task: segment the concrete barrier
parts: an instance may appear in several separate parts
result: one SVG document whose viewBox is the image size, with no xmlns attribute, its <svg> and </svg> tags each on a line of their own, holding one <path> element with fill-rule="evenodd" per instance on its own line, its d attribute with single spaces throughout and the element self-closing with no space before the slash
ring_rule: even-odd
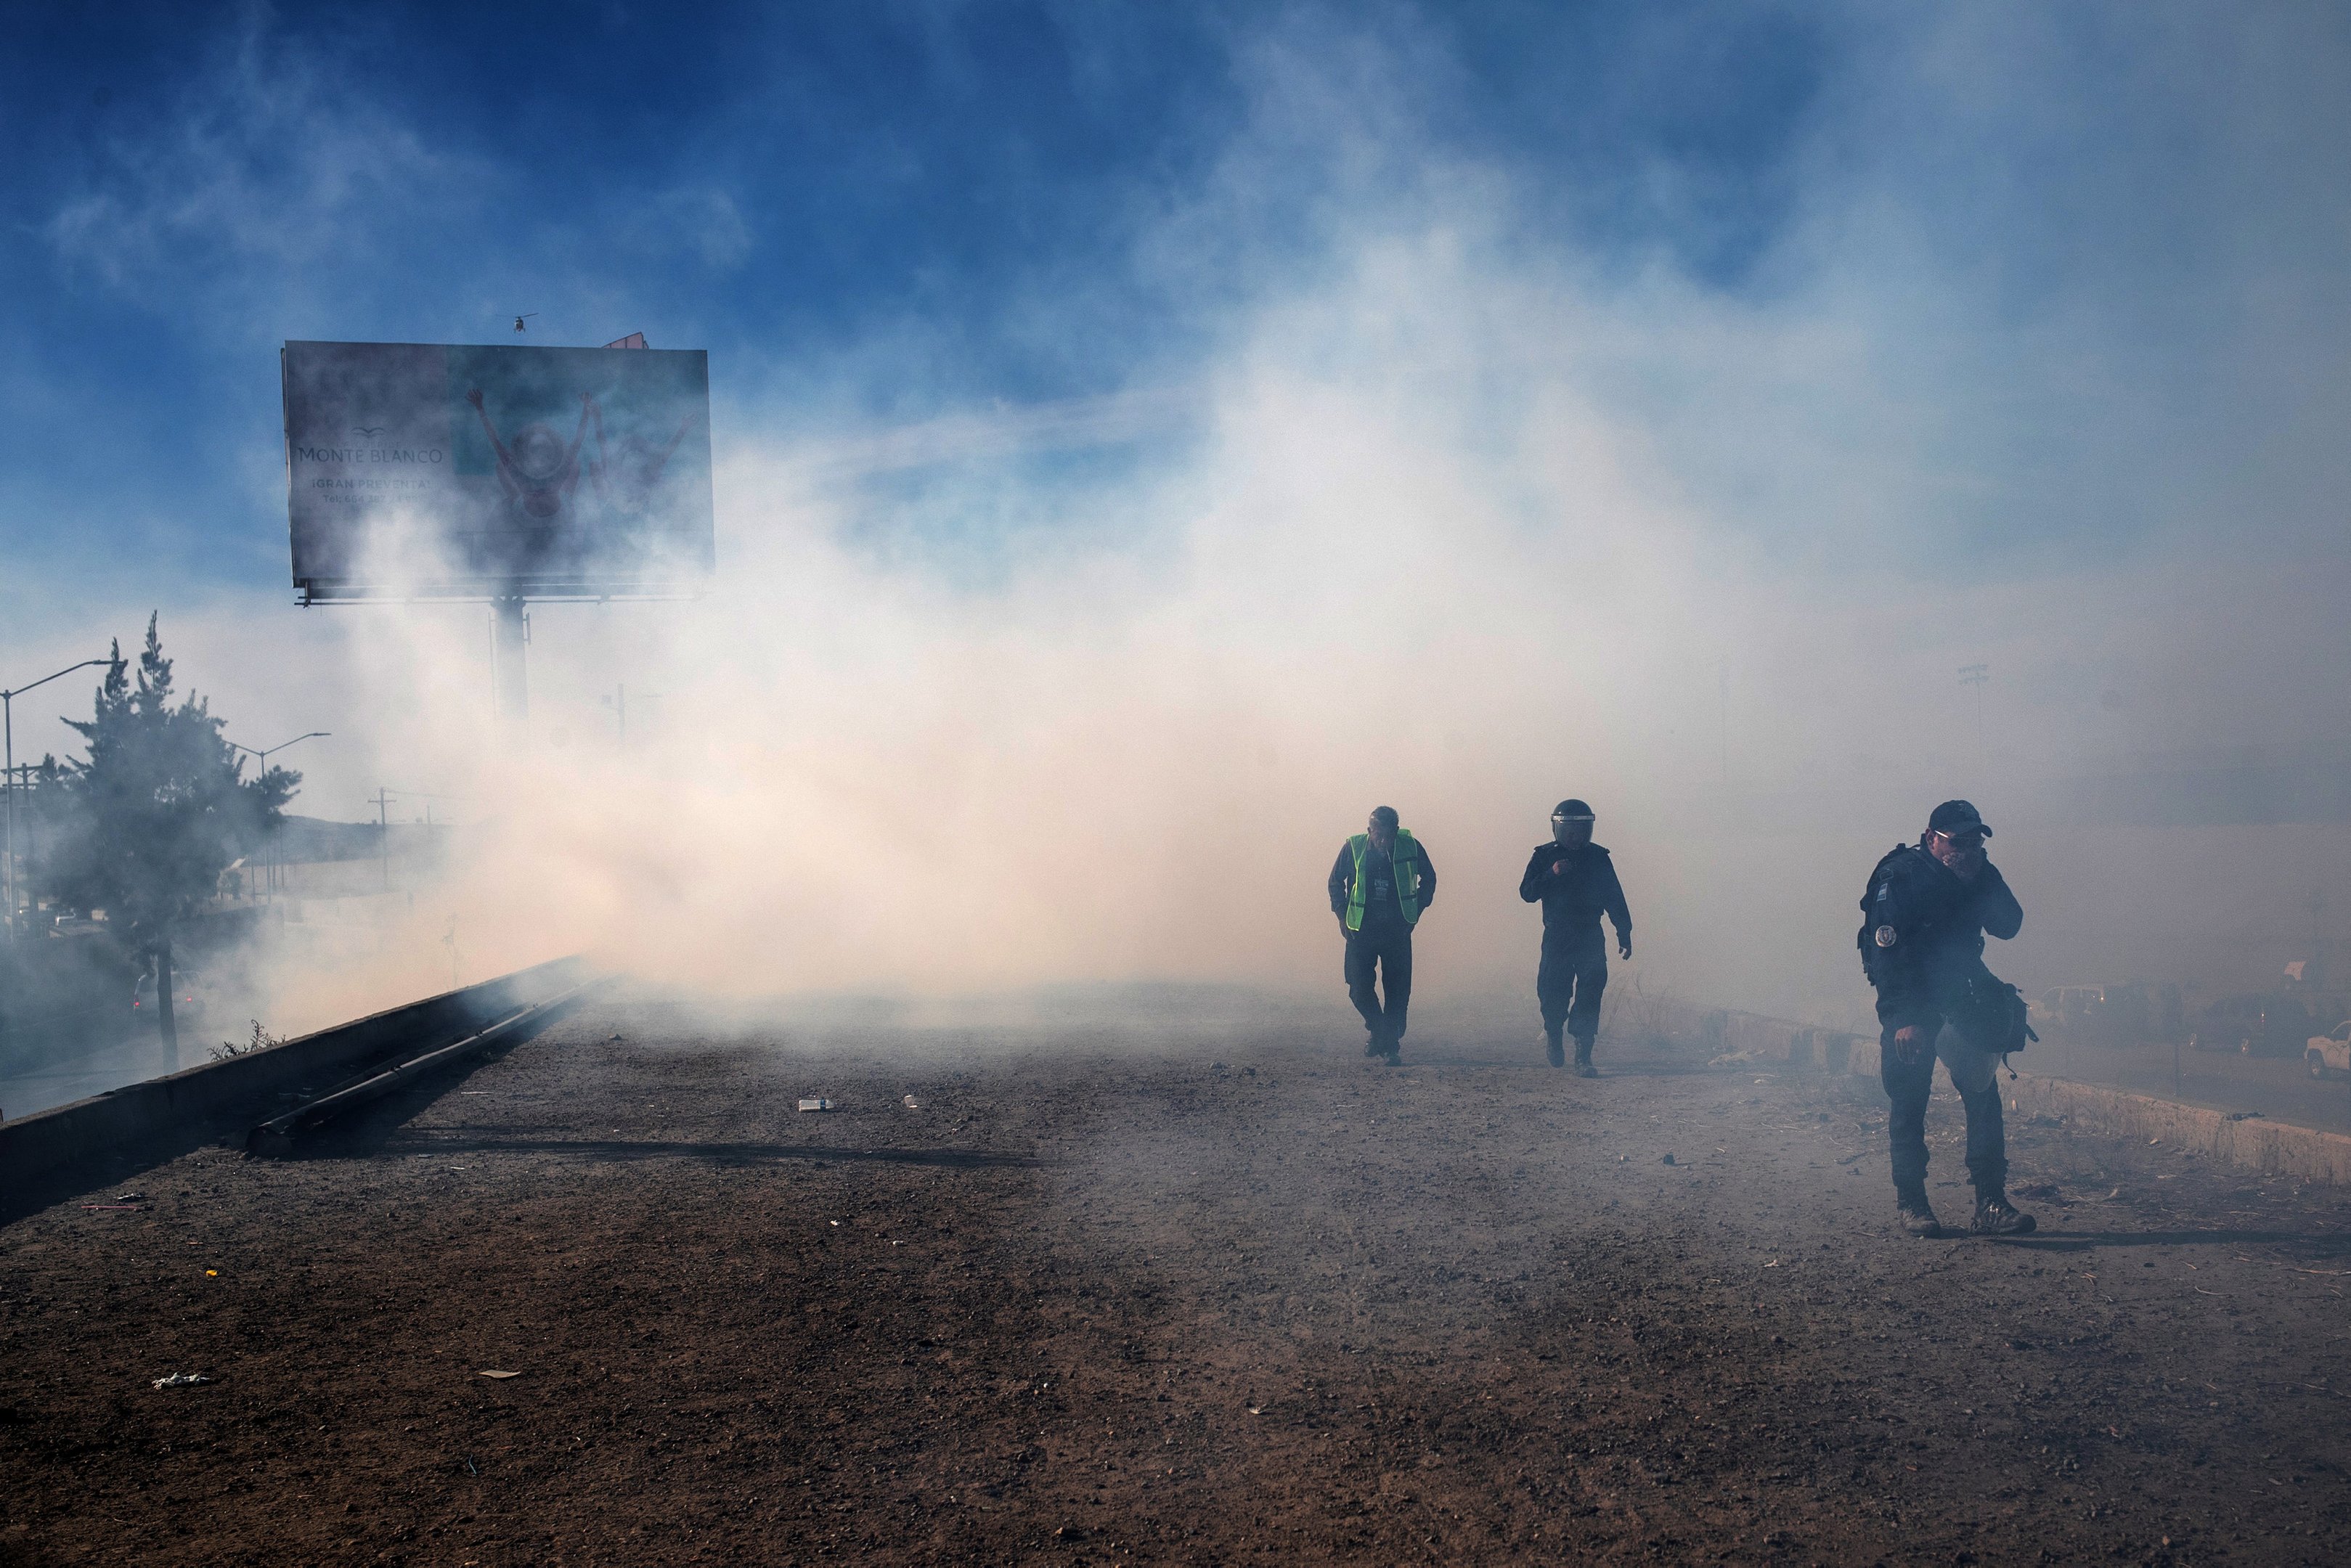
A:
<svg viewBox="0 0 2351 1568">
<path fill-rule="evenodd" d="M 1714 1054 L 1731 1056 L 1797 1071 L 1845 1071 L 1863 1043 L 1851 1032 L 1730 1009 L 1718 1009 L 1702 1015 L 1697 1027 L 1701 1042 Z M 1873 1053 L 1870 1071 L 1876 1071 Z M 1874 1053 L 1874 1041 L 1867 1048 Z"/>
<path fill-rule="evenodd" d="M 2015 1113 L 2061 1116 L 2074 1130 L 2161 1145 L 2267 1174 L 2332 1184 L 2351 1183 L 2351 1136 L 2044 1076 L 2021 1071 L 2018 1079 L 2001 1085 Z"/>
<path fill-rule="evenodd" d="M 587 977 L 584 959 L 562 958 L 266 1048 L 122 1087 L 0 1125 L 0 1209 L 11 1209 L 35 1188 L 75 1164 L 144 1144 L 182 1151 L 228 1130 L 240 1130 L 282 1107 L 282 1096 L 319 1092 L 414 1049 L 455 1040 L 522 1007 L 557 997 Z"/>
<path fill-rule="evenodd" d="M 2265 1174 L 2288 1176 L 2312 1182 L 2351 1185 L 2351 1136 L 2055 1077 L 2033 1070 L 2022 1056 L 2011 1059 L 2017 1076 L 2000 1080 L 2012 1114 L 2056 1116 L 2081 1133 L 2155 1143 Z M 1877 1085 L 1881 1053 L 1876 1040 L 1854 1041 L 1848 1071 Z"/>
<path fill-rule="evenodd" d="M 2351 1184 L 2351 1136 L 2053 1077 L 2027 1067 L 2029 1054 L 2012 1059 L 2018 1077 L 2000 1081 L 2012 1113 L 2061 1116 L 2072 1128 L 2093 1134 L 2148 1141 L 2260 1172 L 2330 1184 Z M 1876 1092 L 1880 1071 L 1880 1048 L 1876 1038 L 1719 1009 L 1697 1019 L 1697 1034 L 1708 1051 L 1791 1071 L 1846 1074 L 1865 1081 Z"/>
</svg>

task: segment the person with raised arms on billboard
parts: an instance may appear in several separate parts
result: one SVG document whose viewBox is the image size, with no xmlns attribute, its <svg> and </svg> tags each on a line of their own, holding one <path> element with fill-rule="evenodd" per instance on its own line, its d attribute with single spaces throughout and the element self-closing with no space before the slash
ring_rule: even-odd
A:
<svg viewBox="0 0 2351 1568">
<path fill-rule="evenodd" d="M 592 400 L 583 393 L 579 425 L 569 446 L 545 423 L 534 422 L 519 431 L 511 448 L 504 442 L 486 409 L 483 392 L 475 387 L 465 395 L 479 417 L 497 456 L 497 476 L 510 503 L 532 519 L 545 523 L 560 517 L 580 478 L 580 450 L 588 432 Z"/>
<path fill-rule="evenodd" d="M 596 455 L 589 462 L 589 476 L 598 497 L 611 509 L 632 518 L 643 517 L 651 509 L 653 495 L 670 459 L 699 415 L 688 413 L 667 444 L 656 450 L 646 439 L 632 433 L 617 443 L 617 457 L 608 450 L 601 408 L 590 397 L 587 402 L 593 420 Z"/>
</svg>

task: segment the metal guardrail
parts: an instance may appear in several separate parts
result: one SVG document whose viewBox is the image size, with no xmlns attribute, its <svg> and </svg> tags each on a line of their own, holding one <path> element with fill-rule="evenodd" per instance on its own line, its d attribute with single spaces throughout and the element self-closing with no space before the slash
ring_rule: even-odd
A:
<svg viewBox="0 0 2351 1568">
<path fill-rule="evenodd" d="M 319 1097 L 251 1128 L 245 1142 L 249 1154 L 290 1154 L 297 1140 L 351 1110 L 385 1096 L 415 1078 L 488 1050 L 560 1016 L 601 982 L 590 979 L 546 1000 L 528 1005 L 456 1041 L 423 1051 L 390 1066 L 371 1070 Z"/>
<path fill-rule="evenodd" d="M 315 1097 L 319 1089 L 375 1075 L 382 1067 L 479 1036 L 488 1028 L 579 990 L 588 977 L 584 958 L 559 959 L 256 1051 L 125 1086 L 0 1124 L 0 1208 L 72 1165 L 147 1145 L 183 1149 L 246 1129 L 288 1096 Z"/>
</svg>

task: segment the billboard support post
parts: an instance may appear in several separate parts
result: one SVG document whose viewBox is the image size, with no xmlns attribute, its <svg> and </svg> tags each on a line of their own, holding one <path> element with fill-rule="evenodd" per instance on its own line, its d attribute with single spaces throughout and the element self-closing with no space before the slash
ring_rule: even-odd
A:
<svg viewBox="0 0 2351 1568">
<path fill-rule="evenodd" d="M 492 602 L 495 707 L 501 725 L 517 735 L 527 729 L 528 715 L 526 599 L 518 594 L 496 597 Z"/>
<path fill-rule="evenodd" d="M 706 351 L 649 350 L 639 334 L 608 349 L 288 340 L 280 353 L 292 580 L 302 604 L 459 601 L 490 605 L 494 708 L 497 725 L 514 740 L 528 732 L 527 602 L 697 598 L 716 562 Z"/>
</svg>

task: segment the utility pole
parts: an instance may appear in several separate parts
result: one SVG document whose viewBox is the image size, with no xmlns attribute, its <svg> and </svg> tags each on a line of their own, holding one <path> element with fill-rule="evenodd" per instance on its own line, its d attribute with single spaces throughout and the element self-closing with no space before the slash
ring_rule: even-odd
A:
<svg viewBox="0 0 2351 1568">
<path fill-rule="evenodd" d="M 13 753 L 13 697 L 80 669 L 113 664 L 111 659 L 94 659 L 73 665 L 20 687 L 0 691 L 0 750 L 5 750 L 5 772 L 0 772 L 0 794 L 5 794 L 5 849 L 0 849 L 0 862 L 5 862 L 5 920 L 6 939 L 12 942 L 16 938 L 17 894 L 15 835 L 16 779 Z"/>
<path fill-rule="evenodd" d="M 2314 887 L 2308 906 L 2311 916 L 2311 956 L 2304 973 L 2314 990 L 2330 984 L 2329 967 L 2326 961 L 2324 941 L 2325 918 L 2328 905 L 2323 887 Z"/>
<path fill-rule="evenodd" d="M 625 752 L 627 738 L 627 708 L 625 682 L 618 685 L 617 699 L 612 695 L 601 697 L 601 706 L 615 709 L 618 722 L 618 747 Z"/>
<path fill-rule="evenodd" d="M 37 870 L 39 843 L 37 821 L 30 813 L 30 798 L 33 794 L 32 779 L 38 770 L 36 766 L 28 763 L 7 768 L 7 789 L 22 788 L 28 797 L 25 824 L 26 840 L 21 855 L 11 855 L 12 861 L 21 859 L 24 878 L 31 878 Z"/>
<path fill-rule="evenodd" d="M 1958 673 L 1960 684 L 1974 686 L 1976 695 L 1976 712 L 1978 734 L 1978 758 L 1980 766 L 1984 758 L 1983 688 L 1989 679 L 1989 664 L 1980 663 L 1961 667 Z"/>
<path fill-rule="evenodd" d="M 392 791 L 381 785 L 372 801 L 377 807 L 379 815 L 379 852 L 382 868 L 382 886 L 385 893 L 390 891 L 388 830 L 389 823 L 388 804 L 391 798 L 425 800 L 423 824 L 429 829 L 434 825 L 431 802 L 437 800 L 467 800 L 475 798 L 467 795 L 414 790 Z M 430 835 L 428 831 L 426 849 L 430 850 Z"/>
<path fill-rule="evenodd" d="M 1725 801 L 1729 799 L 1728 695 L 1729 676 L 1728 657 L 1726 653 L 1720 658 L 1719 664 L 1719 734 L 1722 780 Z"/>
<path fill-rule="evenodd" d="M 382 888 L 386 893 L 390 891 L 388 838 L 388 805 L 389 792 L 381 785 L 376 800 L 379 810 L 379 842 Z"/>
<path fill-rule="evenodd" d="M 233 742 L 228 743 L 234 749 L 247 752 L 255 757 L 262 772 L 266 773 L 270 755 L 307 739 L 330 737 L 330 732 L 309 732 L 269 748 L 258 749 Z M 278 827 L 273 826 L 269 841 L 265 849 L 266 856 L 264 870 L 266 885 L 274 892 L 277 879 L 277 864 L 275 852 Z"/>
</svg>

